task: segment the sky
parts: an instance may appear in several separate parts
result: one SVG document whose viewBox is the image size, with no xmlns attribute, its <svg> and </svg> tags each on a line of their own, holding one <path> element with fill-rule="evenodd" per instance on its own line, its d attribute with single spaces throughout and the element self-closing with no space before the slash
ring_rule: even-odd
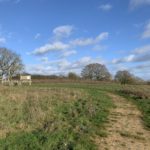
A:
<svg viewBox="0 0 150 150">
<path fill-rule="evenodd" d="M 54 74 L 60 75 L 65 75 L 69 72 L 75 72 L 79 75 L 83 67 L 91 63 L 97 63 L 104 64 L 113 75 L 119 70 L 127 70 L 136 75 L 144 79 L 150 79 L 150 0 L 0 0 L 0 47 L 5 47 L 14 51 L 21 56 L 22 59 L 25 66 L 25 71 L 29 73 L 49 75 Z"/>
</svg>

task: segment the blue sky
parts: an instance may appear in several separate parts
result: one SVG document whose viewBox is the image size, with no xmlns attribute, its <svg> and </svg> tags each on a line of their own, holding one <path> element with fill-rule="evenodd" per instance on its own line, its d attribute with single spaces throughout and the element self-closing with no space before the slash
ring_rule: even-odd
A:
<svg viewBox="0 0 150 150">
<path fill-rule="evenodd" d="M 30 73 L 43 74 L 66 74 L 71 71 L 75 72 L 79 74 L 82 68 L 89 63 L 100 63 L 105 64 L 111 73 L 115 74 L 116 71 L 126 69 L 138 76 L 146 79 L 150 79 L 150 0 L 0 0 L 0 47 L 6 47 L 20 54 L 24 62 L 26 71 Z"/>
</svg>

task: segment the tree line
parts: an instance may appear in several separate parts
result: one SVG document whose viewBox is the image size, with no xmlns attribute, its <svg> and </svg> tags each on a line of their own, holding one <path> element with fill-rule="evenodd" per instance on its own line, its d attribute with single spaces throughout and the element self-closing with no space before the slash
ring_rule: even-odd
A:
<svg viewBox="0 0 150 150">
<path fill-rule="evenodd" d="M 118 82 L 122 84 L 128 84 L 139 83 L 143 83 L 144 81 L 144 80 L 140 78 L 135 76 L 128 71 L 126 70 L 121 70 L 117 71 L 114 77 L 114 79 L 111 74 L 108 70 L 105 65 L 96 63 L 92 63 L 94 64 L 90 64 L 84 67 L 81 73 L 81 78 L 86 80 L 104 81 L 113 81 Z M 68 76 L 69 79 L 76 79 L 80 78 L 78 75 L 72 72 L 73 73 L 69 73 Z M 149 82 L 150 81 L 146 82 L 149 83 Z"/>
<path fill-rule="evenodd" d="M 142 82 L 143 80 L 135 76 L 128 71 L 126 70 L 122 70 L 118 71 L 114 77 L 114 79 L 112 79 L 112 76 L 105 65 L 97 63 L 94 63 L 87 65 L 83 68 L 81 72 L 81 76 L 80 76 L 73 72 L 69 72 L 66 78 L 68 79 L 75 80 L 81 79 L 86 80 L 105 81 L 109 81 L 116 80 L 114 81 L 119 82 L 122 84 L 126 84 L 138 82 Z M 12 80 L 12 78 L 23 71 L 24 67 L 22 60 L 20 56 L 14 52 L 6 48 L 0 48 L 0 71 L 1 77 L 5 77 L 10 80 Z M 55 75 L 50 75 L 52 76 L 47 76 L 47 78 L 50 77 L 55 78 L 53 79 L 61 78 Z M 35 78 L 43 78 L 43 76 L 39 75 L 34 75 Z M 63 78 L 63 76 L 60 77 Z M 45 77 L 46 79 L 46 76 Z"/>
</svg>

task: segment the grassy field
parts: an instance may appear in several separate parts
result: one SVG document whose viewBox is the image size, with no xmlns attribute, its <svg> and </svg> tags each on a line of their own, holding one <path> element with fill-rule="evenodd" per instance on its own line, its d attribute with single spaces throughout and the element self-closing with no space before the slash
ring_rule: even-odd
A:
<svg viewBox="0 0 150 150">
<path fill-rule="evenodd" d="M 112 83 L 95 83 L 97 84 L 83 83 L 38 83 L 31 86 L 13 87 L 4 87 L 0 86 L 0 149 L 5 150 L 48 150 L 46 149 L 55 150 L 92 150 L 97 149 L 94 139 L 96 137 L 107 136 L 107 133 L 105 131 L 105 124 L 108 120 L 109 110 L 114 106 L 112 102 L 110 97 L 106 96 L 108 92 L 113 92 L 113 93 L 122 95 L 133 101 L 139 108 L 143 114 L 143 120 L 145 121 L 145 125 L 150 128 L 150 99 L 149 94 L 150 86 L 146 85 L 136 85 L 122 86 L 118 84 Z"/>
<path fill-rule="evenodd" d="M 106 136 L 104 128 L 104 124 L 107 120 L 107 117 L 109 113 L 109 110 L 113 105 L 109 97 L 105 93 L 101 91 L 96 89 L 82 88 L 70 88 L 66 85 L 62 86 L 52 86 L 44 85 L 43 87 L 40 85 L 35 85 L 30 87 L 1 87 L 0 90 L 0 139 L 0 149 L 14 150 L 22 149 L 20 150 L 29 149 L 27 150 L 38 149 L 67 150 L 75 149 L 80 150 L 96 149 L 96 145 L 95 145 L 93 140 L 94 136 Z"/>
<path fill-rule="evenodd" d="M 118 95 L 120 95 L 133 102 L 139 108 L 143 115 L 142 119 L 143 119 L 144 122 L 146 127 L 148 127 L 149 130 L 150 128 L 150 91 L 150 85 L 122 85 L 114 83 L 102 82 L 98 82 L 94 83 L 94 82 L 92 83 L 60 83 L 42 84 L 38 83 L 38 84 L 34 86 L 51 87 L 55 86 L 58 87 L 63 87 L 74 88 L 78 89 L 79 88 L 86 89 L 99 90 L 103 92 L 110 92 L 114 93 Z"/>
</svg>

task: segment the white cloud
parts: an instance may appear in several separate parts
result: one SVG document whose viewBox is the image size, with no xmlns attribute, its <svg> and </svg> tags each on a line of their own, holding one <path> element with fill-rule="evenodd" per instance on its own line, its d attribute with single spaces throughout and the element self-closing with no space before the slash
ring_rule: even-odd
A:
<svg viewBox="0 0 150 150">
<path fill-rule="evenodd" d="M 36 39 L 40 38 L 41 34 L 39 33 L 37 33 L 34 38 L 35 39 Z"/>
<path fill-rule="evenodd" d="M 139 7 L 146 5 L 150 5 L 150 0 L 130 0 L 130 7 L 132 10 Z"/>
<path fill-rule="evenodd" d="M 68 67 L 69 68 L 71 64 L 68 60 L 64 59 L 58 63 L 58 67 L 61 72 L 63 71 L 64 73 Z"/>
<path fill-rule="evenodd" d="M 137 69 L 145 69 L 148 70 L 146 69 L 150 70 L 150 63 L 146 63 L 148 64 L 141 64 L 135 67 Z"/>
<path fill-rule="evenodd" d="M 91 57 L 87 56 L 84 57 L 77 61 L 73 63 L 72 62 L 71 68 L 80 68 L 90 63 L 91 62 L 93 62 L 93 59 Z"/>
<path fill-rule="evenodd" d="M 131 62 L 135 60 L 135 58 L 136 58 L 134 54 L 132 54 L 123 58 L 118 59 L 114 59 L 112 62 L 112 63 L 117 64 L 122 63 L 126 63 L 124 62 L 128 63 L 126 62 Z"/>
<path fill-rule="evenodd" d="M 130 68 L 130 71 L 131 69 L 133 73 L 142 78 L 145 80 L 150 79 L 150 63 L 145 63 L 147 64 L 143 63 L 138 65 L 137 65 Z"/>
<path fill-rule="evenodd" d="M 107 46 L 103 45 L 95 45 L 93 48 L 94 51 L 100 51 L 108 49 L 107 48 Z"/>
<path fill-rule="evenodd" d="M 67 42 L 69 43 L 64 43 L 59 41 L 61 40 L 57 40 L 57 42 L 48 43 L 40 47 L 35 49 L 35 50 L 30 53 L 27 54 L 40 55 L 50 52 L 59 51 L 61 51 L 62 52 L 63 50 L 63 55 L 62 53 L 61 57 L 65 57 L 66 55 L 66 57 L 73 54 L 76 54 L 76 51 L 74 50 L 70 50 L 70 51 L 68 50 L 77 46 L 85 46 L 99 44 L 99 42 L 108 38 L 109 34 L 108 32 L 104 32 L 100 34 L 97 37 L 93 38 L 80 38 L 70 41 Z M 38 35 L 37 35 L 36 38 L 40 36 Z"/>
<path fill-rule="evenodd" d="M 135 48 L 137 49 L 133 50 L 133 53 L 138 54 L 142 54 L 150 52 L 150 45 L 147 45 L 139 48 Z"/>
<path fill-rule="evenodd" d="M 72 33 L 74 29 L 74 27 L 70 25 L 62 25 L 64 26 L 60 26 L 56 27 L 53 31 L 53 35 L 54 34 L 56 38 L 69 37 Z"/>
<path fill-rule="evenodd" d="M 145 63 L 135 64 L 130 65 L 126 64 L 118 64 L 112 65 L 110 69 L 114 76 L 116 73 L 116 71 L 121 70 L 127 70 L 136 76 L 137 76 L 144 79 L 145 80 L 150 79 L 150 63 L 149 62 Z"/>
<path fill-rule="evenodd" d="M 112 62 L 112 63 L 117 64 L 122 63 L 137 62 L 145 62 L 150 61 L 150 45 L 147 45 L 139 48 L 135 48 L 137 49 L 131 51 L 131 54 L 125 57 L 118 59 L 114 59 Z"/>
<path fill-rule="evenodd" d="M 108 32 L 104 32 L 100 34 L 96 37 L 96 41 L 99 42 L 108 38 L 109 34 Z"/>
<path fill-rule="evenodd" d="M 107 39 L 109 35 L 109 33 L 108 32 L 104 32 L 100 34 L 95 38 L 79 38 L 74 40 L 70 42 L 71 45 L 78 46 L 86 46 L 96 44 L 103 40 Z"/>
<path fill-rule="evenodd" d="M 60 69 L 64 68 L 63 69 L 63 70 L 68 71 L 71 69 L 75 71 L 78 70 L 80 70 L 85 66 L 91 63 L 105 63 L 99 58 L 94 58 L 96 59 L 89 57 L 91 56 L 87 56 L 83 57 L 78 60 L 73 62 L 69 62 L 65 60 L 64 63 L 60 63 L 62 67 Z M 63 65 L 64 64 L 66 65 Z"/>
<path fill-rule="evenodd" d="M 93 38 L 83 38 L 81 39 L 76 39 L 72 41 L 71 42 L 72 45 L 77 46 L 84 46 L 91 45 L 96 42 L 95 41 Z"/>
<path fill-rule="evenodd" d="M 115 64 L 123 63 L 136 62 L 143 62 L 150 61 L 150 54 L 138 55 L 137 55 L 132 54 L 128 56 L 123 58 L 118 59 L 114 59 L 112 62 Z"/>
<path fill-rule="evenodd" d="M 95 58 L 95 59 L 88 56 L 84 56 L 86 57 L 83 57 L 76 61 L 71 62 L 66 59 L 62 59 L 53 61 L 49 61 L 49 62 L 45 64 L 46 63 L 41 64 L 29 65 L 26 66 L 26 71 L 33 74 L 41 74 L 45 75 L 58 74 L 56 75 L 62 74 L 66 74 L 71 71 L 76 72 L 78 74 L 80 74 L 81 70 L 84 66 L 89 64 L 92 63 L 103 63 L 103 61 L 99 58 Z"/>
<path fill-rule="evenodd" d="M 6 38 L 2 37 L 0 37 L 0 44 L 5 44 L 6 42 Z"/>
<path fill-rule="evenodd" d="M 45 65 L 41 64 L 37 64 L 33 65 L 26 65 L 25 69 L 26 71 L 27 72 L 33 74 L 48 75 L 53 74 L 57 74 L 58 70 L 57 72 L 57 68 L 52 68 L 54 67 L 49 66 L 46 64 L 47 65 L 43 64 Z"/>
<path fill-rule="evenodd" d="M 145 31 L 143 32 L 142 37 L 143 39 L 150 38 L 150 20 L 145 27 Z"/>
<path fill-rule="evenodd" d="M 110 4 L 102 4 L 104 5 L 100 5 L 99 8 L 100 9 L 104 11 L 110 11 L 112 9 L 112 5 Z"/>
<path fill-rule="evenodd" d="M 68 51 L 63 51 L 60 57 L 69 57 L 67 56 L 73 55 L 77 53 L 77 51 L 73 50 L 66 50 Z"/>
<path fill-rule="evenodd" d="M 48 57 L 43 57 L 39 60 L 45 63 L 48 63 L 49 61 Z"/>
<path fill-rule="evenodd" d="M 31 53 L 31 54 L 38 55 L 44 54 L 52 51 L 60 51 L 65 50 L 69 48 L 69 45 L 67 44 L 65 44 L 61 42 L 55 42 L 51 44 L 46 44 L 43 46 L 36 49 L 32 52 Z"/>
</svg>

